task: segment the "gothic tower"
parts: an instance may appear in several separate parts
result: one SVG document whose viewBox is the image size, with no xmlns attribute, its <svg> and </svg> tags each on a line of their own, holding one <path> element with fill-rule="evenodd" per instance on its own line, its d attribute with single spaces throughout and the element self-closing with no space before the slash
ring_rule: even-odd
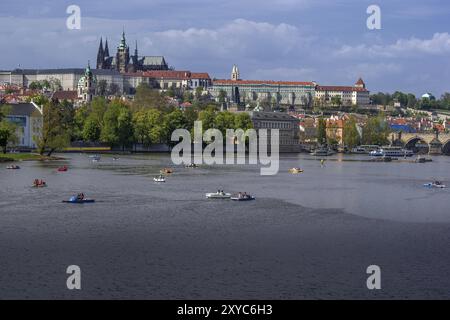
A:
<svg viewBox="0 0 450 320">
<path fill-rule="evenodd" d="M 103 48 L 103 45 L 102 38 L 101 38 L 99 47 L 97 57 L 97 63 L 96 68 L 98 69 L 102 69 L 104 68 L 105 52 Z"/>
<path fill-rule="evenodd" d="M 110 56 L 109 54 L 108 41 L 106 37 L 106 39 L 104 51 L 104 57 L 106 58 Z"/>
<path fill-rule="evenodd" d="M 127 46 L 125 37 L 125 33 L 123 30 L 121 41 L 117 49 L 116 60 L 116 68 L 120 73 L 124 73 L 128 72 L 128 66 L 130 59 L 129 51 L 129 47 Z"/>
</svg>

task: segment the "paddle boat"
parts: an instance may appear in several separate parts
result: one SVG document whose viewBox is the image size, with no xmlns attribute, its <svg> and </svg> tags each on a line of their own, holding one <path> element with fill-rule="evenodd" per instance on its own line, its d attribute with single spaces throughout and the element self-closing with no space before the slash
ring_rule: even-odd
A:
<svg viewBox="0 0 450 320">
<path fill-rule="evenodd" d="M 91 158 L 93 162 L 97 162 L 100 161 L 101 157 L 100 155 L 90 155 L 89 158 Z"/>
<path fill-rule="evenodd" d="M 40 188 L 47 187 L 47 185 L 45 181 L 36 179 L 33 182 L 33 183 L 32 187 L 35 188 Z"/>
<path fill-rule="evenodd" d="M 72 196 L 69 200 L 64 200 L 61 202 L 65 203 L 80 204 L 89 203 L 93 203 L 96 201 L 93 199 L 85 199 L 83 194 L 80 194 L 76 196 Z"/>
<path fill-rule="evenodd" d="M 254 200 L 256 199 L 252 196 L 245 193 L 240 193 L 242 192 L 238 193 L 238 194 L 231 197 L 231 200 L 238 201 L 249 201 Z"/>
<path fill-rule="evenodd" d="M 16 170 L 20 169 L 20 167 L 16 165 L 9 165 L 5 168 L 11 170 Z"/>
<path fill-rule="evenodd" d="M 155 177 L 153 179 L 154 181 L 159 183 L 164 182 L 166 182 L 166 180 L 164 176 L 160 175 L 161 176 Z"/>
<path fill-rule="evenodd" d="M 64 172 L 68 171 L 68 167 L 65 165 L 63 166 L 58 168 L 57 171 L 60 172 Z"/>
<path fill-rule="evenodd" d="M 298 168 L 292 168 L 288 170 L 290 171 L 289 172 L 293 174 L 297 174 L 305 172 L 303 171 L 305 170 Z"/>
<path fill-rule="evenodd" d="M 440 189 L 446 188 L 446 184 L 445 186 L 442 182 L 438 181 L 434 181 L 436 182 L 432 182 L 424 184 L 423 186 L 429 188 L 442 188 Z"/>
<path fill-rule="evenodd" d="M 159 171 L 161 172 L 159 173 L 164 174 L 172 174 L 174 172 L 173 169 L 167 168 L 165 168 Z"/>
<path fill-rule="evenodd" d="M 191 164 L 185 165 L 185 168 L 198 168 L 198 165 L 194 163 L 189 163 Z"/>
<path fill-rule="evenodd" d="M 117 157 L 113 157 L 112 159 L 113 161 L 117 161 L 120 159 Z"/>
<path fill-rule="evenodd" d="M 231 198 L 231 194 L 229 193 L 225 193 L 223 190 L 219 190 L 215 193 L 206 193 L 206 198 L 213 199 L 229 199 Z"/>
</svg>

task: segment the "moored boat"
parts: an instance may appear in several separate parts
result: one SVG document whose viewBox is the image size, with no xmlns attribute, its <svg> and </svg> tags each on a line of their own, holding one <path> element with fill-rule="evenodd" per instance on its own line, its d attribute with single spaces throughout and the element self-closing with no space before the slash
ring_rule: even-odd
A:
<svg viewBox="0 0 450 320">
<path fill-rule="evenodd" d="M 334 154 L 334 152 L 330 149 L 326 147 L 320 147 L 312 152 L 311 155 L 316 156 L 330 156 Z"/>
<path fill-rule="evenodd" d="M 236 201 L 248 201 L 255 200 L 255 197 L 252 196 L 248 194 L 244 193 L 238 193 L 237 195 L 231 196 L 231 198 L 229 199 Z"/>
<path fill-rule="evenodd" d="M 68 167 L 65 165 L 63 166 L 58 168 L 57 171 L 60 172 L 64 172 L 68 171 Z"/>
<path fill-rule="evenodd" d="M 300 168 L 292 168 L 288 170 L 290 171 L 289 172 L 293 174 L 297 174 L 305 172 L 304 171 L 304 170 Z"/>
<path fill-rule="evenodd" d="M 231 198 L 231 194 L 230 193 L 226 193 L 222 190 L 219 190 L 215 193 L 206 193 L 206 198 L 213 199 L 229 199 Z"/>
<path fill-rule="evenodd" d="M 16 170 L 20 169 L 20 167 L 16 165 L 9 165 L 5 168 L 11 170 Z"/>
<path fill-rule="evenodd" d="M 404 149 L 400 147 L 395 147 L 389 146 L 387 147 L 383 147 L 377 150 L 372 151 L 371 150 L 370 155 L 374 157 L 410 157 L 414 155 L 414 152 L 410 150 Z"/>
</svg>

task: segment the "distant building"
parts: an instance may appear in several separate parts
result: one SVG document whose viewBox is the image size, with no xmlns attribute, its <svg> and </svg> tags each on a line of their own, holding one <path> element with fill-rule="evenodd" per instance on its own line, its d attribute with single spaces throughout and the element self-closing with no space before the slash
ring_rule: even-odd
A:
<svg viewBox="0 0 450 320">
<path fill-rule="evenodd" d="M 275 112 L 263 112 L 253 111 L 249 113 L 254 129 L 268 129 L 268 142 L 270 145 L 270 130 L 275 129 L 279 129 L 279 152 L 297 152 L 301 151 L 299 125 L 299 120 L 285 113 Z"/>
<path fill-rule="evenodd" d="M 134 53 L 132 56 L 130 53 L 130 49 L 126 42 L 125 35 L 123 31 L 121 40 L 117 48 L 116 56 L 110 56 L 107 39 L 104 48 L 102 39 L 101 37 L 97 57 L 97 69 L 115 70 L 121 73 L 134 72 L 138 72 L 154 70 L 169 70 L 169 66 L 166 62 L 164 57 L 160 56 L 139 56 L 138 54 L 137 41 Z"/>
<path fill-rule="evenodd" d="M 334 96 L 340 98 L 341 105 L 346 106 L 352 106 L 356 105 L 361 106 L 366 106 L 370 104 L 370 92 L 366 88 L 364 81 L 360 77 L 354 86 L 320 86 L 318 85 L 315 89 L 315 99 L 320 103 L 331 105 Z"/>
<path fill-rule="evenodd" d="M 6 117 L 9 121 L 17 125 L 17 135 L 19 140 L 18 145 L 19 147 L 30 148 L 37 148 L 36 138 L 41 134 L 43 117 L 43 111 L 41 107 L 37 105 L 33 102 L 27 103 L 10 104 L 11 108 L 10 113 Z"/>
<path fill-rule="evenodd" d="M 188 71 L 179 71 L 167 70 L 165 71 L 149 71 L 137 73 L 128 73 L 123 75 L 124 79 L 125 89 L 127 93 L 130 93 L 142 83 L 146 83 L 153 88 L 165 91 L 171 88 L 181 90 L 194 90 L 199 87 L 201 87 L 206 90 L 211 86 L 211 80 L 208 73 L 196 73 Z"/>
<path fill-rule="evenodd" d="M 313 100 L 315 88 L 315 83 L 311 82 L 278 81 L 266 80 L 241 80 L 238 67 L 235 64 L 232 69 L 230 80 L 213 80 L 212 87 L 208 89 L 210 93 L 218 102 L 221 91 L 225 93 L 225 98 L 228 102 L 238 104 L 262 106 L 265 111 L 270 111 L 281 106 L 296 108 L 307 107 L 311 105 Z"/>
</svg>

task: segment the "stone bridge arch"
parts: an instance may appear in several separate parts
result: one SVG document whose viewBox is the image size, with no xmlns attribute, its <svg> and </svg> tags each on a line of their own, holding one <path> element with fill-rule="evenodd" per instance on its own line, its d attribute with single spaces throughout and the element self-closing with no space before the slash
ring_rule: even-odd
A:
<svg viewBox="0 0 450 320">
<path fill-rule="evenodd" d="M 436 133 L 401 133 L 401 139 L 403 143 L 405 148 L 411 150 L 415 152 L 424 153 L 428 153 L 430 150 L 430 144 L 436 137 Z M 442 133 L 444 134 L 439 134 L 438 138 L 442 145 L 442 154 L 450 155 L 450 133 Z M 425 143 L 427 146 L 426 148 Z M 422 144 L 422 146 L 419 145 Z"/>
</svg>

